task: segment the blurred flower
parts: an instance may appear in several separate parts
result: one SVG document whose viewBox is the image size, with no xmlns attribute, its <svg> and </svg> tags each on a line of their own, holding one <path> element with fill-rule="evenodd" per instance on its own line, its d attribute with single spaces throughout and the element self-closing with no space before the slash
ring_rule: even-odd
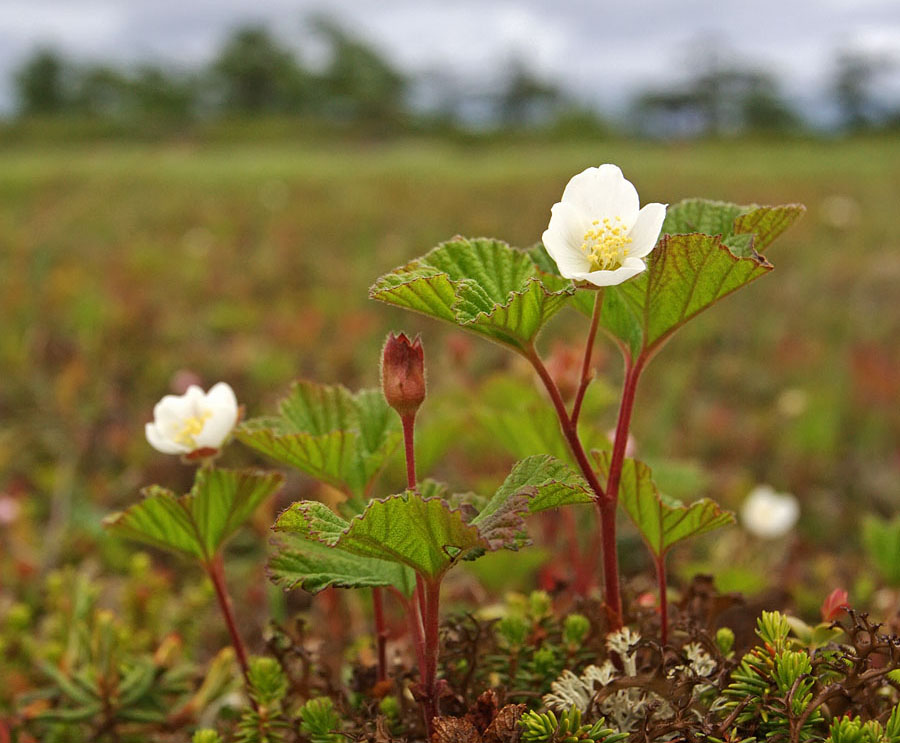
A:
<svg viewBox="0 0 900 743">
<path fill-rule="evenodd" d="M 820 206 L 822 222 L 835 229 L 850 229 L 859 222 L 861 211 L 859 203 L 852 196 L 835 194 L 823 199 Z"/>
<path fill-rule="evenodd" d="M 626 439 L 625 452 L 625 456 L 630 458 L 635 456 L 637 452 L 637 443 L 633 435 L 629 433 Z M 616 435 L 616 429 L 612 428 L 607 431 L 607 437 L 613 446 L 615 445 Z"/>
<path fill-rule="evenodd" d="M 777 399 L 776 404 L 778 412 L 785 417 L 790 418 L 794 418 L 798 417 L 804 413 L 808 406 L 808 395 L 806 391 L 800 388 L 790 388 L 783 391 Z"/>
<path fill-rule="evenodd" d="M 396 335 L 390 332 L 383 349 L 381 372 L 383 392 L 388 404 L 402 416 L 415 413 L 425 398 L 426 390 L 424 371 L 424 351 L 418 335 L 412 342 L 405 334 Z"/>
<path fill-rule="evenodd" d="M 785 493 L 781 494 L 775 492 L 771 486 L 761 485 L 753 489 L 743 503 L 740 511 L 741 521 L 746 529 L 755 536 L 764 539 L 775 539 L 784 535 L 792 529 L 799 517 L 799 505 L 797 500 L 793 495 Z"/>
<path fill-rule="evenodd" d="M 845 611 L 849 608 L 848 602 L 849 598 L 846 590 L 835 588 L 826 598 L 822 605 L 820 610 L 823 621 L 834 621 Z"/>
<path fill-rule="evenodd" d="M 154 422 L 146 424 L 146 435 L 148 442 L 161 453 L 189 455 L 201 453 L 207 455 L 214 454 L 228 437 L 238 420 L 239 412 L 235 394 L 227 383 L 219 382 L 206 393 L 198 386 L 192 384 L 182 396 L 165 395 L 154 408 Z"/>
<path fill-rule="evenodd" d="M 587 169 L 573 177 L 566 186 L 561 201 L 552 206 L 550 222 L 542 237 L 543 244 L 565 278 L 588 282 L 597 286 L 606 286 L 619 284 L 647 269 L 642 259 L 652 251 L 658 239 L 666 213 L 666 205 L 652 202 L 639 209 L 639 198 L 635 188 L 615 165 L 605 164 Z"/>
<path fill-rule="evenodd" d="M 21 512 L 21 507 L 17 499 L 9 495 L 4 494 L 0 494 L 0 524 L 5 525 L 9 525 L 15 522 L 18 518 Z"/>
</svg>

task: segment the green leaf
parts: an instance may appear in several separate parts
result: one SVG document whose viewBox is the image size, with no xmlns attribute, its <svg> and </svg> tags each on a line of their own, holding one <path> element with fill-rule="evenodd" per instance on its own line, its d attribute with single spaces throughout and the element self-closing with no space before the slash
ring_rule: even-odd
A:
<svg viewBox="0 0 900 743">
<path fill-rule="evenodd" d="M 280 462 L 298 468 L 315 478 L 358 498 L 363 497 L 369 484 L 381 469 L 401 439 L 398 419 L 377 389 L 362 390 L 355 395 L 342 386 L 321 385 L 301 380 L 293 386 L 290 395 L 280 403 L 278 416 L 253 419 L 241 425 L 236 434 L 242 442 Z"/>
<path fill-rule="evenodd" d="M 684 235 L 664 235 L 647 259 L 647 270 L 623 284 L 606 288 L 601 322 L 604 328 L 621 341 L 632 358 L 653 350 L 685 323 L 720 299 L 772 270 L 772 265 L 758 254 L 739 259 L 719 237 L 699 234 Z"/>
<path fill-rule="evenodd" d="M 520 351 L 529 347 L 542 326 L 567 303 L 575 290 L 570 281 L 548 280 L 550 287 L 541 282 L 542 273 L 526 252 L 514 249 L 502 241 L 485 238 L 470 239 L 459 237 L 440 245 L 424 256 L 379 278 L 369 291 L 371 298 L 428 315 L 454 324 Z"/>
<path fill-rule="evenodd" d="M 462 512 L 451 508 L 440 498 L 425 499 L 415 492 L 409 491 L 403 494 L 370 501 L 363 513 L 346 522 L 322 504 L 310 501 L 302 501 L 294 504 L 279 516 L 274 527 L 276 531 L 286 532 L 361 556 L 399 563 L 430 579 L 438 578 L 468 550 L 491 547 L 476 527 L 467 523 Z"/>
<path fill-rule="evenodd" d="M 479 387 L 475 395 L 476 403 L 474 410 L 480 431 L 489 439 L 480 445 L 501 446 L 516 458 L 522 459 L 537 454 L 548 453 L 567 462 L 573 462 L 571 452 L 562 434 L 556 414 L 532 380 L 525 380 L 502 374 L 489 379 Z M 616 399 L 610 387 L 601 379 L 596 379 L 589 388 L 582 407 L 582 421 L 590 421 Z M 605 436 L 593 426 L 585 425 L 579 433 L 588 448 L 602 447 Z"/>
<path fill-rule="evenodd" d="M 567 464 L 549 455 L 535 455 L 522 460 L 515 465 L 503 483 L 484 508 L 472 522 L 475 525 L 482 525 L 513 496 L 524 494 L 527 500 L 527 511 L 532 514 L 553 508 L 575 504 L 591 503 L 593 499 L 588 483 Z"/>
<path fill-rule="evenodd" d="M 701 233 L 711 235 L 721 235 L 728 244 L 741 242 L 734 238 L 745 236 L 752 239 L 748 246 L 761 254 L 775 239 L 805 213 L 805 206 L 797 204 L 775 206 L 759 206 L 755 205 L 741 206 L 729 203 L 699 199 L 688 199 L 668 208 L 662 234 Z M 749 253 L 737 252 L 741 256 Z"/>
<path fill-rule="evenodd" d="M 775 206 L 740 205 L 692 198 L 669 207 L 658 245 L 647 258 L 647 270 L 623 284 L 604 288 L 602 326 L 621 342 L 624 351 L 633 358 L 653 351 L 681 326 L 719 300 L 770 271 L 773 267 L 762 255 L 766 248 L 805 212 L 805 206 L 794 204 Z M 591 315 L 595 292 L 579 291 L 572 304 L 584 314 Z M 543 270 L 558 272 L 543 248 L 533 248 L 530 255 Z"/>
<path fill-rule="evenodd" d="M 342 549 L 284 533 L 276 543 L 276 553 L 269 559 L 268 568 L 272 580 L 286 590 L 300 588 L 314 594 L 328 587 L 354 588 L 382 586 L 392 586 L 409 597 L 415 589 L 415 577 L 408 567 L 396 563 L 358 555 Z"/>
<path fill-rule="evenodd" d="M 639 531 L 651 552 L 658 558 L 664 557 L 670 548 L 678 542 L 734 522 L 733 514 L 723 510 L 711 499 L 703 499 L 688 505 L 662 495 L 653 481 L 650 469 L 641 462 L 626 458 L 623 463 L 618 496 L 620 502 Z M 591 452 L 602 479 L 608 479 L 611 458 L 608 452 Z"/>
<path fill-rule="evenodd" d="M 284 478 L 278 473 L 247 470 L 200 469 L 196 472 L 194 485 L 188 494 L 181 496 L 157 485 L 144 489 L 145 499 L 122 512 L 109 515 L 104 521 L 105 526 L 118 535 L 170 551 L 209 561 L 223 544 L 250 516 L 257 506 L 281 487 Z"/>
</svg>

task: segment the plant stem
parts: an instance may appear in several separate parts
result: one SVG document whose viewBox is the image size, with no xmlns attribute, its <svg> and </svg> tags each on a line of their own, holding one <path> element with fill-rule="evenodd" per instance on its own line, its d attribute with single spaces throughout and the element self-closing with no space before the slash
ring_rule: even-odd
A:
<svg viewBox="0 0 900 743">
<path fill-rule="evenodd" d="M 406 464 L 408 489 L 413 490 L 417 487 L 417 482 L 415 462 L 414 435 L 415 413 L 400 416 L 401 417 L 404 439 L 405 454 Z"/>
<path fill-rule="evenodd" d="M 374 620 L 376 633 L 377 665 L 377 680 L 381 682 L 385 681 L 387 677 L 387 640 L 388 634 L 384 614 L 382 588 L 375 586 L 372 590 Z"/>
<path fill-rule="evenodd" d="M 574 426 L 572 424 L 557 386 L 533 346 L 525 352 L 525 356 L 534 368 L 549 394 L 559 420 L 563 434 L 583 475 L 588 482 L 595 494 L 596 499 L 604 498 L 604 490 L 592 468 Z"/>
<path fill-rule="evenodd" d="M 606 489 L 606 498 L 616 504 L 618 499 L 618 490 L 625 454 L 629 432 L 630 422 L 633 410 L 637 385 L 643 368 L 643 362 L 640 358 L 634 364 L 629 358 L 626 362 L 625 376 L 622 395 L 611 456 L 609 476 Z"/>
<path fill-rule="evenodd" d="M 660 606 L 661 636 L 661 645 L 665 646 L 668 640 L 668 615 L 667 592 L 666 567 L 665 568 L 666 552 L 655 558 Z"/>
<path fill-rule="evenodd" d="M 432 727 L 431 722 L 439 713 L 439 703 L 436 684 L 437 666 L 439 651 L 439 618 L 440 586 L 441 582 L 440 577 L 425 581 L 425 611 L 423 615 L 425 655 L 425 673 L 423 681 L 425 700 L 422 705 L 426 716 L 426 724 L 429 741 L 431 738 Z"/>
<path fill-rule="evenodd" d="M 594 493 L 594 499 L 600 523 L 604 579 L 604 598 L 609 616 L 611 629 L 619 629 L 623 623 L 616 546 L 616 501 L 608 498 L 587 457 L 574 425 L 567 412 L 559 390 L 533 346 L 525 351 L 525 356 L 531 363 L 548 392 L 558 417 L 563 434 L 581 471 Z M 592 564 L 596 564 L 596 554 L 592 553 L 593 557 Z"/>
<path fill-rule="evenodd" d="M 248 695 L 254 710 L 257 710 L 256 702 L 250 694 L 249 665 L 246 649 L 238 631 L 232 608 L 232 604 L 225 581 L 224 570 L 224 563 L 221 553 L 217 553 L 212 559 L 204 564 L 208 574 L 214 586 L 220 609 L 231 637 L 233 647 L 246 684 Z"/>
<path fill-rule="evenodd" d="M 593 378 L 591 371 L 591 365 L 592 355 L 603 307 L 604 291 L 601 289 L 597 291 L 591 323 L 587 338 L 584 354 L 580 384 L 576 394 L 570 418 L 572 427 L 576 427 L 580 414 L 582 405 L 586 391 Z"/>
<path fill-rule="evenodd" d="M 440 578 L 426 581 L 417 572 L 415 599 L 410 601 L 408 610 L 410 627 L 416 647 L 423 692 L 422 707 L 427 739 L 431 741 L 432 731 L 432 720 L 438 713 L 435 683 L 439 648 L 438 643 Z M 409 490 L 415 490 L 417 486 L 415 462 L 414 436 L 415 412 L 401 415 L 407 470 L 407 482 Z"/>
</svg>

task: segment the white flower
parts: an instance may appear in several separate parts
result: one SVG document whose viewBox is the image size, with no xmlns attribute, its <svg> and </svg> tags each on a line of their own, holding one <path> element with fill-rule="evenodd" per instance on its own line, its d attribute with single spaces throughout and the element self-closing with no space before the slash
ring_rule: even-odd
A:
<svg viewBox="0 0 900 743">
<path fill-rule="evenodd" d="M 189 455 L 200 450 L 217 450 L 227 438 L 237 422 L 239 413 L 236 397 L 231 387 L 227 383 L 219 382 L 206 393 L 198 386 L 192 384 L 182 396 L 166 395 L 154 406 L 154 422 L 146 424 L 146 438 L 153 447 L 162 453 Z"/>
<path fill-rule="evenodd" d="M 743 525 L 752 535 L 765 539 L 775 539 L 784 535 L 792 529 L 799 517 L 799 505 L 797 500 L 793 495 L 785 493 L 781 494 L 775 492 L 771 486 L 761 485 L 754 488 L 742 504 L 740 514 Z"/>
<path fill-rule="evenodd" d="M 645 270 L 647 266 L 643 260 L 655 247 L 666 213 L 666 205 L 652 202 L 639 209 L 639 197 L 632 183 L 625 179 L 620 168 L 609 163 L 598 167 L 591 167 L 576 175 L 568 182 L 561 200 L 552 207 L 550 222 L 542 237 L 544 246 L 557 265 L 563 277 L 600 286 L 617 285 Z"/>
</svg>

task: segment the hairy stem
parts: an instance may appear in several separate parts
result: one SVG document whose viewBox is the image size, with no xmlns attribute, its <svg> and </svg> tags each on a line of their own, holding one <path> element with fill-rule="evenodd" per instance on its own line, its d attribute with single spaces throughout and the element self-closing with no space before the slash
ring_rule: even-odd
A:
<svg viewBox="0 0 900 743">
<path fill-rule="evenodd" d="M 230 635 L 235 654 L 243 675 L 252 706 L 257 711 L 257 705 L 250 693 L 249 666 L 248 657 L 244 643 L 238 631 L 232 607 L 232 603 L 226 587 L 224 572 L 224 562 L 221 553 L 217 553 L 211 560 L 204 565 L 213 584 L 220 609 Z"/>
<path fill-rule="evenodd" d="M 611 628 L 616 629 L 622 626 L 622 613 L 616 545 L 616 501 L 609 499 L 591 466 L 577 433 L 577 429 L 568 414 L 558 388 L 533 346 L 526 351 L 525 356 L 530 362 L 547 390 L 558 417 L 563 434 L 581 471 L 594 493 L 594 499 L 600 523 L 604 579 L 604 598 L 609 615 Z M 591 564 L 597 564 L 595 557 Z"/>
<path fill-rule="evenodd" d="M 591 367 L 592 354 L 602 312 L 604 293 L 602 289 L 597 291 L 591 323 L 587 338 L 583 360 L 580 384 L 576 394 L 570 418 L 573 428 L 577 425 L 586 391 L 593 378 Z"/>
<path fill-rule="evenodd" d="M 414 490 L 417 485 L 417 481 L 415 461 L 414 439 L 415 413 L 402 415 L 401 417 L 404 439 L 405 456 L 407 473 L 407 482 L 409 490 Z"/>
<path fill-rule="evenodd" d="M 427 740 L 431 740 L 433 719 L 437 714 L 437 703 L 435 682 L 438 656 L 439 602 L 440 580 L 425 581 L 421 575 L 417 574 L 415 598 L 409 602 L 408 614 L 410 627 L 416 647 L 422 685 L 423 698 L 421 703 L 426 730 Z M 407 482 L 409 490 L 414 490 L 417 486 L 415 462 L 414 437 L 415 413 L 401 415 L 407 471 Z"/>
<path fill-rule="evenodd" d="M 385 681 L 387 677 L 387 641 L 388 633 L 384 614 L 382 588 L 378 587 L 372 588 L 373 607 L 373 611 L 376 634 L 377 664 L 377 680 L 381 682 Z"/>
</svg>

